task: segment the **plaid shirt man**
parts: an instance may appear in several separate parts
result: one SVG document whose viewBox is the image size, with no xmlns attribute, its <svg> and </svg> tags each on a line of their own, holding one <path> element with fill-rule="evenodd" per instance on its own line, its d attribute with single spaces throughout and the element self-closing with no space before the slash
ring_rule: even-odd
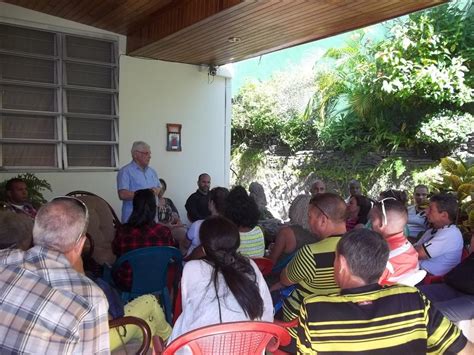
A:
<svg viewBox="0 0 474 355">
<path fill-rule="evenodd" d="M 140 228 L 123 225 L 117 229 L 116 236 L 112 243 L 112 248 L 115 255 L 119 257 L 129 251 L 141 248 L 157 246 L 177 246 L 176 242 L 173 239 L 169 228 L 160 224 L 155 224 L 151 225 L 145 225 Z M 132 270 L 128 263 L 126 263 L 113 275 L 116 283 L 125 290 L 130 290 L 132 283 Z"/>
<path fill-rule="evenodd" d="M 108 304 L 104 294 L 94 283 L 85 276 L 75 271 L 64 255 L 59 252 L 36 246 L 25 252 L 20 250 L 10 249 L 0 251 L 0 340 L 0 353 L 87 354 L 109 354 Z"/>
</svg>

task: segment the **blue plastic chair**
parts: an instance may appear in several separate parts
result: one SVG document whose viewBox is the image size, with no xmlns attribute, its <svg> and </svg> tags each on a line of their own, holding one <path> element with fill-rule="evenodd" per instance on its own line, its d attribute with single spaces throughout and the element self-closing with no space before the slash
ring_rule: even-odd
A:
<svg viewBox="0 0 474 355">
<path fill-rule="evenodd" d="M 113 285 L 112 277 L 124 262 L 128 262 L 132 270 L 132 285 L 130 291 L 120 291 L 122 300 L 127 302 L 136 297 L 147 294 L 152 294 L 159 295 L 162 306 L 163 305 L 167 321 L 171 324 L 172 319 L 171 314 L 172 307 L 171 306 L 170 294 L 167 285 L 167 274 L 169 265 L 174 263 L 177 267 L 176 279 L 177 281 L 182 269 L 182 256 L 180 251 L 173 247 L 162 246 L 158 247 L 147 247 L 133 250 L 123 255 L 112 265 L 111 269 L 104 273 L 104 279 Z"/>
</svg>

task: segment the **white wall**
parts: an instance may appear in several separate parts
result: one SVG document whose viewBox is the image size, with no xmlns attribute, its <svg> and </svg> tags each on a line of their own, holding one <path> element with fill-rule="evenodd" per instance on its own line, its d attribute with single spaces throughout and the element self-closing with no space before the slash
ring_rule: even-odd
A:
<svg viewBox="0 0 474 355">
<path fill-rule="evenodd" d="M 217 76 L 209 80 L 206 71 L 199 71 L 197 66 L 134 58 L 123 55 L 120 58 L 120 96 L 119 147 L 120 167 L 130 161 L 130 148 L 133 141 L 142 139 L 151 145 L 152 159 L 150 164 L 168 183 L 167 196 L 173 199 L 183 217 L 185 216 L 184 204 L 187 196 L 195 190 L 197 177 L 201 172 L 208 172 L 211 176 L 213 186 L 228 186 L 229 176 L 230 144 L 230 79 L 222 76 Z M 52 184 L 53 193 L 44 195 L 48 198 L 66 193 L 73 190 L 87 190 L 98 194 L 106 199 L 120 215 L 120 203 L 116 191 L 116 172 L 40 172 L 37 176 L 48 180 Z M 119 39 L 121 52 L 125 49 L 125 38 L 115 34 L 0 2 L 0 22 L 43 28 L 85 35 Z M 167 123 L 182 123 L 182 152 L 166 152 L 166 127 Z M 14 173 L 0 173 L 0 181 L 18 174 Z"/>
</svg>

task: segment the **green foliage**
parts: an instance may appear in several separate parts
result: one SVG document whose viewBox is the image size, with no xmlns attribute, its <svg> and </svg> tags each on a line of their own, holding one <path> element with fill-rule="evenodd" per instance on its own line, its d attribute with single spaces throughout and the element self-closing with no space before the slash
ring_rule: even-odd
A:
<svg viewBox="0 0 474 355">
<path fill-rule="evenodd" d="M 370 151 L 389 153 L 401 148 L 413 149 L 436 158 L 449 154 L 460 144 L 466 141 L 466 136 L 472 128 L 472 111 L 474 100 L 472 66 L 474 55 L 474 13 L 471 1 L 463 1 L 465 8 L 460 10 L 459 1 L 415 13 L 401 19 L 388 22 L 385 39 L 375 40 L 362 30 L 354 32 L 343 48 L 333 48 L 328 50 L 312 75 L 291 71 L 274 75 L 270 81 L 259 83 L 249 83 L 243 87 L 235 99 L 233 109 L 233 147 L 243 144 L 264 148 L 274 144 L 287 145 L 292 151 L 317 148 L 342 150 L 348 154 L 360 156 Z M 309 89 L 311 94 L 306 98 Z"/>
<path fill-rule="evenodd" d="M 465 161 L 459 158 L 455 159 L 447 158 L 442 158 L 440 165 L 442 169 L 441 180 L 432 181 L 433 188 L 439 192 L 450 192 L 455 194 L 458 200 L 459 206 L 459 211 L 457 223 L 466 236 L 470 238 L 470 234 L 474 229 L 474 161 Z"/>
<path fill-rule="evenodd" d="M 247 181 L 251 180 L 251 177 L 256 176 L 258 169 L 263 165 L 264 157 L 263 150 L 247 147 L 244 143 L 232 151 L 232 160 L 235 164 L 234 163 L 233 171 L 236 175 L 236 184 L 242 184 Z"/>
<path fill-rule="evenodd" d="M 474 117 L 468 113 L 455 112 L 446 110 L 443 110 L 426 119 L 424 119 L 419 131 L 416 136 L 417 144 L 423 145 L 436 149 L 443 156 L 450 152 L 456 147 L 463 143 L 467 142 L 469 134 L 474 133 Z"/>
<path fill-rule="evenodd" d="M 410 15 L 407 19 L 390 22 L 388 38 L 378 42 L 370 41 L 362 31 L 355 33 L 343 48 L 329 50 L 325 57 L 333 60 L 333 66 L 316 75 L 317 85 L 326 89 L 316 94 L 317 112 L 328 115 L 324 118 L 326 124 L 321 135 L 322 141 L 326 146 L 334 146 L 348 152 L 364 143 L 366 150 L 395 150 L 400 147 L 418 148 L 419 130 L 424 121 L 435 123 L 432 119 L 447 110 L 460 112 L 457 116 L 468 110 L 467 105 L 473 102 L 472 75 L 471 69 L 473 56 L 473 16 L 467 15 L 473 11 L 471 7 L 462 11 L 453 5 L 444 5 L 431 10 Z M 449 153 L 461 138 L 447 136 L 444 153 Z M 422 141 L 424 147 L 433 145 L 432 150 L 440 150 L 439 143 L 427 140 Z M 354 136 L 352 142 L 348 135 Z M 331 109 L 327 109 L 329 102 Z"/>
<path fill-rule="evenodd" d="M 37 208 L 41 205 L 47 202 L 42 193 L 47 190 L 51 192 L 51 185 L 44 179 L 39 179 L 35 174 L 29 173 L 22 173 L 14 177 L 16 178 L 20 178 L 26 183 L 28 191 L 29 198 L 34 207 Z M 6 183 L 10 179 L 7 179 L 0 183 L 0 201 L 6 201 L 5 188 Z"/>
</svg>

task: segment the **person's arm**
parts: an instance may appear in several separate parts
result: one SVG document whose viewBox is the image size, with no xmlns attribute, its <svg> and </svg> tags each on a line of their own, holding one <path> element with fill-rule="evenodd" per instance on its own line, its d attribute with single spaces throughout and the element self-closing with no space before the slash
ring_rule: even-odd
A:
<svg viewBox="0 0 474 355">
<path fill-rule="evenodd" d="M 268 258 L 272 260 L 275 265 L 283 252 L 289 253 L 293 252 L 296 247 L 296 239 L 294 234 L 290 227 L 282 227 L 278 232 L 273 246 L 270 251 Z"/>
<path fill-rule="evenodd" d="M 198 219 L 199 213 L 197 207 L 197 199 L 194 193 L 188 199 L 186 202 L 185 207 L 187 211 L 187 215 L 189 220 L 192 222 L 194 222 L 199 219 L 199 217 Z"/>
<path fill-rule="evenodd" d="M 417 251 L 418 255 L 418 259 L 421 260 L 429 259 L 430 257 L 426 252 L 425 248 L 424 248 L 423 244 L 419 245 L 414 249 Z"/>
<path fill-rule="evenodd" d="M 129 200 L 133 200 L 135 192 L 123 189 L 119 190 L 118 189 L 118 193 L 119 199 L 124 201 Z"/>
</svg>

